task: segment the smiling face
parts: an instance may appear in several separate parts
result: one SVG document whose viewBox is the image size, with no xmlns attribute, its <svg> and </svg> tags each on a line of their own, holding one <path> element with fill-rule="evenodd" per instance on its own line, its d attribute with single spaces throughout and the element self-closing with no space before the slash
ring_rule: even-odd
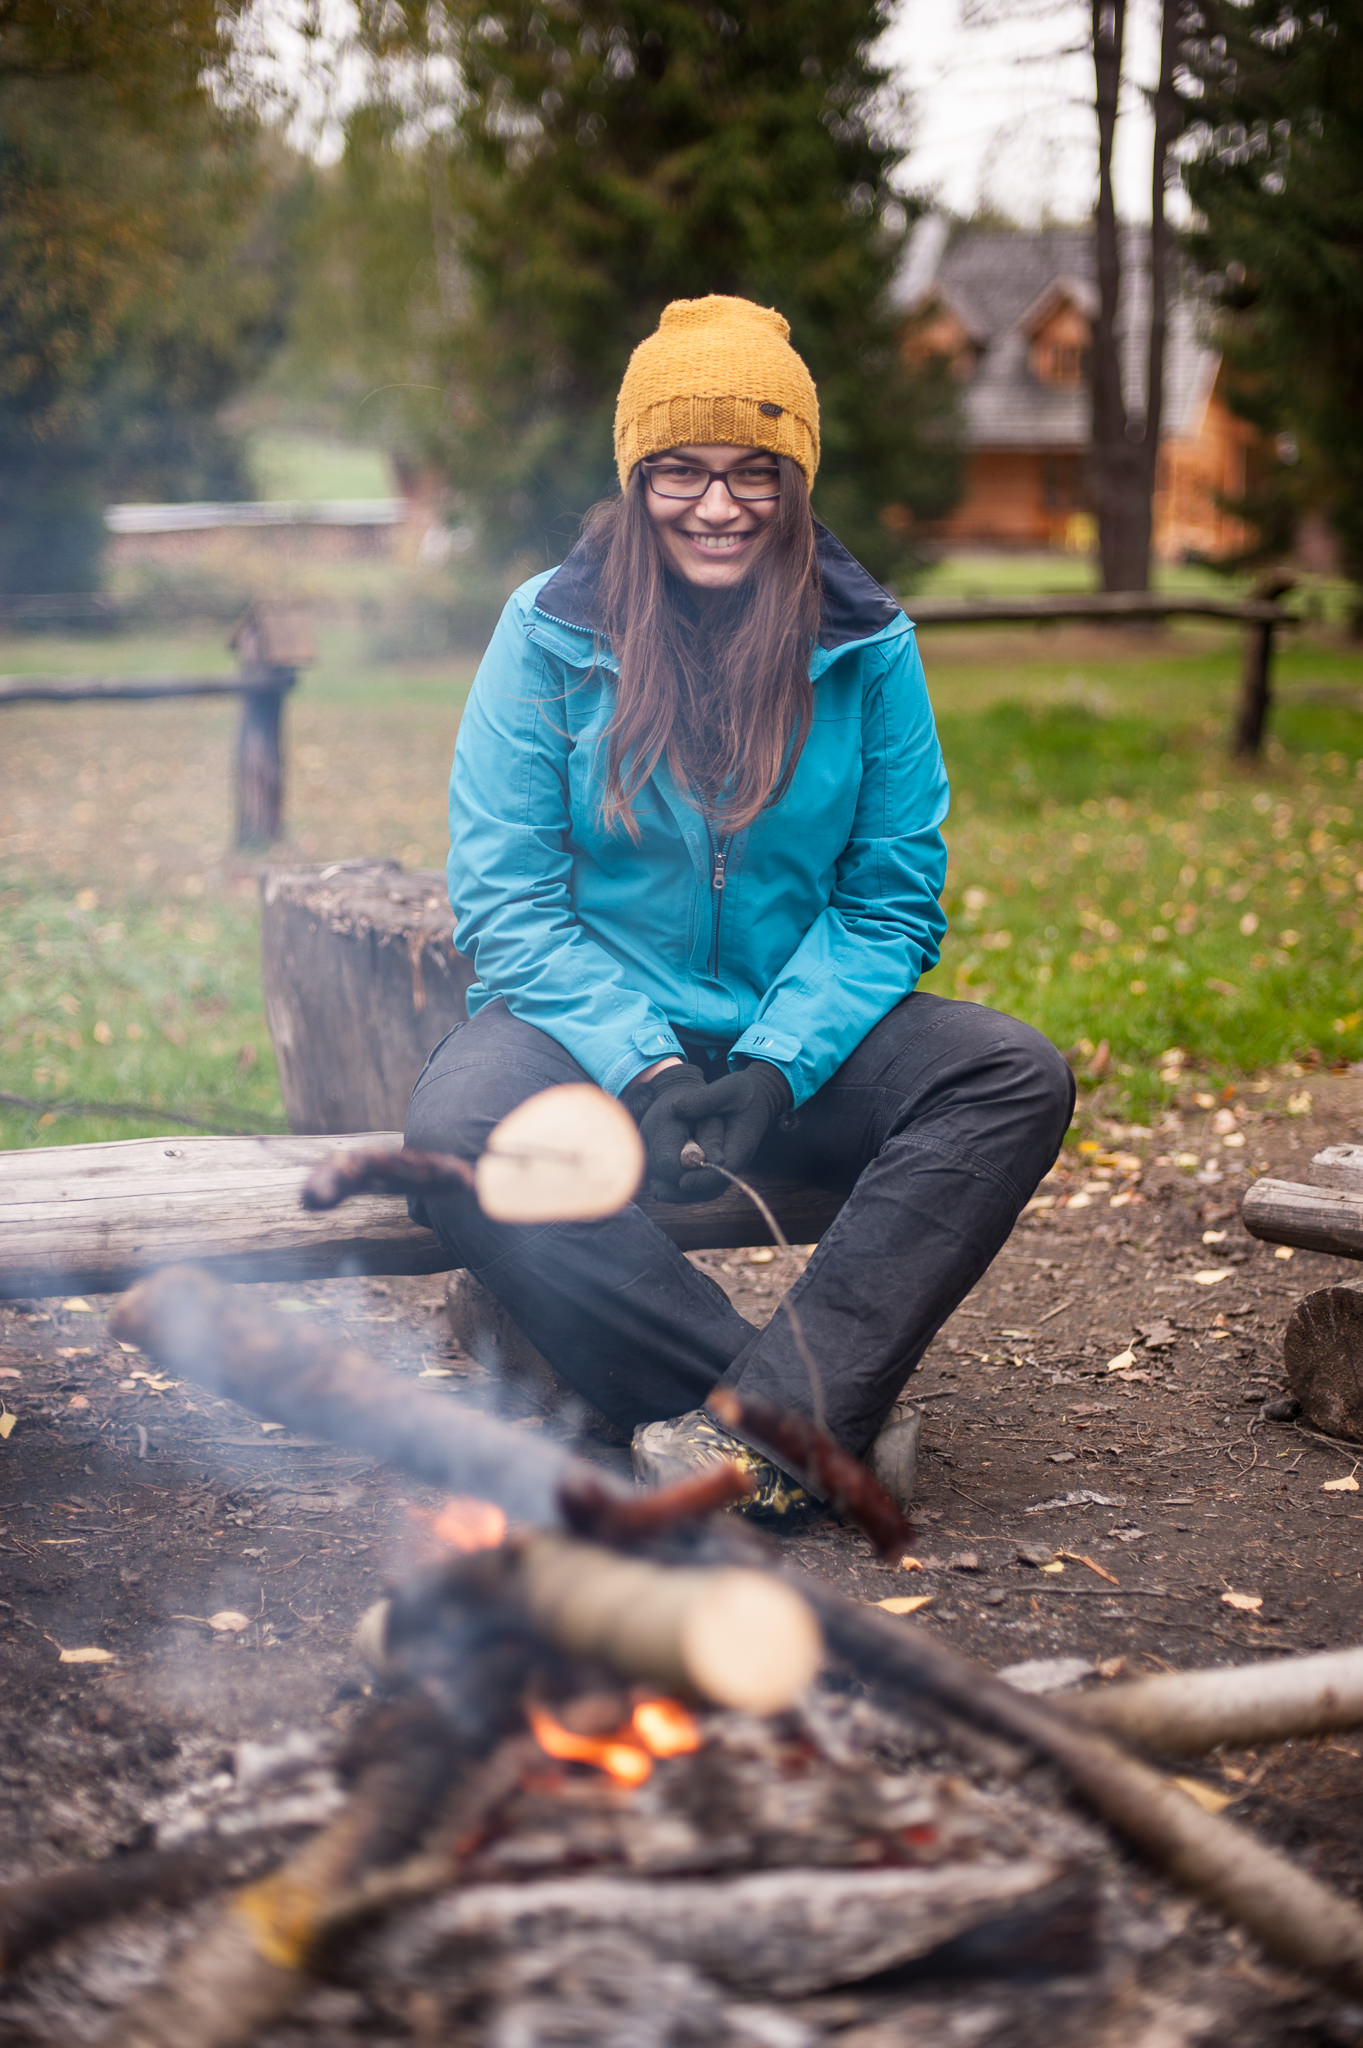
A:
<svg viewBox="0 0 1363 2048">
<path fill-rule="evenodd" d="M 778 509 L 779 498 L 736 501 L 724 483 L 714 478 L 702 497 L 689 499 L 661 496 L 650 480 L 646 484 L 645 503 L 669 567 L 697 590 L 727 591 L 742 583 L 766 528 Z M 692 465 L 726 475 L 735 469 L 777 468 L 770 451 L 713 444 L 687 444 L 656 460 Z"/>
</svg>

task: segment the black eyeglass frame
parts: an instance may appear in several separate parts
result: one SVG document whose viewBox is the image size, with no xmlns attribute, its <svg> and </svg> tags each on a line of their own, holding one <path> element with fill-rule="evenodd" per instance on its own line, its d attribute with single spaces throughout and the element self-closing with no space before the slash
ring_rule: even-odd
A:
<svg viewBox="0 0 1363 2048">
<path fill-rule="evenodd" d="M 699 502 L 708 492 L 712 483 L 718 481 L 722 483 L 735 504 L 768 503 L 780 498 L 781 473 L 778 465 L 771 469 L 774 489 L 757 496 L 741 496 L 733 488 L 730 478 L 746 467 L 756 467 L 757 463 L 736 465 L 732 471 L 715 471 L 696 463 L 668 455 L 662 455 L 655 458 L 644 458 L 640 464 L 648 484 L 658 496 L 676 502 Z M 705 481 L 701 491 L 680 493 L 662 490 L 654 479 L 655 468 L 663 462 L 689 469 L 703 476 Z"/>
</svg>

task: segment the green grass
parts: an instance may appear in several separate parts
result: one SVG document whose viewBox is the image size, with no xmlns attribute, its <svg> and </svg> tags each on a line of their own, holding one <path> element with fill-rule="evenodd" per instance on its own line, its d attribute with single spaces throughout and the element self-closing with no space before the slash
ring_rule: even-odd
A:
<svg viewBox="0 0 1363 2048">
<path fill-rule="evenodd" d="M 252 433 L 247 440 L 247 461 L 258 492 L 263 499 L 310 501 L 384 498 L 394 495 L 396 487 L 392 471 L 381 450 L 315 435 L 272 429 Z"/>
<path fill-rule="evenodd" d="M 1325 632 L 1303 635 L 1282 650 L 1271 743 L 1261 763 L 1235 768 L 1224 751 L 1241 652 L 1235 631 L 1192 622 L 1163 633 L 1110 634 L 1083 628 L 925 632 L 923 646 L 954 789 L 947 902 L 952 927 L 931 988 L 996 1004 L 1034 1021 L 1085 1067 L 1105 1039 L 1110 1059 L 1098 1099 L 1104 1109 L 1145 1121 L 1175 1090 L 1158 1078 L 1161 1054 L 1177 1044 L 1211 1085 L 1281 1066 L 1309 1048 L 1326 1061 L 1363 1059 L 1363 654 Z M 172 1128 L 162 1118 L 69 1111 L 70 1102 L 143 1106 L 238 1128 L 280 1128 L 281 1108 L 260 995 L 254 868 L 231 854 L 231 761 L 236 713 L 231 703 L 183 702 L 0 710 L 6 800 L 0 810 L 0 1090 L 50 1107 L 0 1107 L 0 1146 L 127 1137 Z M 275 857 L 319 861 L 372 853 L 432 868 L 443 861 L 445 769 L 473 664 L 462 657 L 382 658 L 363 631 L 342 623 L 319 603 L 319 656 L 288 710 L 288 840 Z M 219 628 L 2 643 L 0 669 L 144 670 L 230 666 Z M 402 608 L 397 571 L 359 563 L 378 598 Z M 350 568 L 316 571 L 319 591 Z"/>
</svg>

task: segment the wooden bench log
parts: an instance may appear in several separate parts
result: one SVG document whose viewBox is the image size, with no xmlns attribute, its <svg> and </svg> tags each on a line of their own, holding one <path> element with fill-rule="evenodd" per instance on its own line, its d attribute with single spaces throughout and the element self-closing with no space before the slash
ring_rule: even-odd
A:
<svg viewBox="0 0 1363 2048">
<path fill-rule="evenodd" d="M 186 1260 L 204 1264 L 223 1278 L 264 1281 L 307 1280 L 361 1273 L 412 1275 L 451 1270 L 454 1263 L 431 1232 L 409 1220 L 404 1200 L 381 1196 L 359 1197 L 326 1214 L 307 1213 L 299 1207 L 299 1192 L 307 1171 L 338 1147 L 401 1143 L 396 1130 L 329 1137 L 163 1137 L 0 1153 L 0 1299 L 119 1290 L 158 1266 Z M 769 1234 L 746 1197 L 731 1189 L 708 1204 L 642 1204 L 683 1251 L 769 1243 Z M 793 1182 L 758 1183 L 791 1242 L 808 1243 L 819 1237 L 841 1205 L 840 1195 Z"/>
<path fill-rule="evenodd" d="M 1242 1204 L 1242 1219 L 1247 1230 L 1260 1239 L 1363 1260 L 1363 1188 L 1326 1187 L 1262 1178 L 1247 1191 Z"/>
</svg>

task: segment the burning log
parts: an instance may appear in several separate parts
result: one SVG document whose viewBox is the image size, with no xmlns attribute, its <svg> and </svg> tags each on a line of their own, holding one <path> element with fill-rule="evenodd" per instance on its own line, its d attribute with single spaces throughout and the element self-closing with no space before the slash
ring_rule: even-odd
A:
<svg viewBox="0 0 1363 2048">
<path fill-rule="evenodd" d="M 543 1531 L 512 1536 L 502 1547 L 452 1561 L 436 1579 L 397 1597 L 384 1619 L 365 1617 L 366 1648 L 381 1645 L 385 1657 L 404 1641 L 431 1634 L 434 1607 L 476 1599 L 487 1610 L 521 1618 L 566 1657 L 609 1666 L 617 1676 L 718 1705 L 768 1715 L 790 1707 L 813 1681 L 822 1660 L 822 1635 L 808 1603 L 794 1586 L 771 1573 L 729 1564 L 693 1566 L 662 1564 Z"/>
<path fill-rule="evenodd" d="M 926 1694 L 967 1721 L 1013 1737 L 1058 1766 L 1091 1808 L 1169 1877 L 1246 1930 L 1278 1961 L 1356 1996 L 1363 1992 L 1363 1911 L 1222 1817 L 1205 1812 L 1178 1787 L 1105 1736 L 1080 1725 L 1039 1697 L 1018 1692 L 946 1646 L 811 1586 L 810 1597 L 823 1622 L 829 1650 L 883 1693 L 920 1699 Z"/>
<path fill-rule="evenodd" d="M 244 2048 L 292 2005 L 330 1939 L 364 1913 L 364 1881 L 369 1874 L 399 1863 L 425 1836 L 452 1786 L 464 1792 L 444 1825 L 457 1840 L 510 1788 L 505 1773 L 485 1769 L 470 1783 L 470 1773 L 497 1748 L 524 1681 L 524 1666 L 496 1641 L 487 1655 L 473 1655 L 465 1672 L 470 1714 L 464 1729 L 455 1729 L 438 1709 L 418 1698 L 375 1720 L 367 1732 L 379 1752 L 364 1763 L 346 1810 L 273 1872 L 238 1891 L 220 1920 L 182 1952 L 166 1981 L 126 2011 L 108 2039 L 110 2048 Z M 456 1867 L 453 1852 L 445 1864 L 448 1878 Z"/>
<path fill-rule="evenodd" d="M 268 1308 L 256 1306 L 197 1268 L 167 1267 L 135 1285 L 114 1307 L 109 1326 L 119 1341 L 136 1343 L 165 1370 L 235 1401 L 261 1416 L 378 1458 L 449 1493 L 475 1495 L 493 1500 L 519 1521 L 552 1525 L 559 1521 L 558 1494 L 566 1477 L 588 1475 L 598 1487 L 606 1484 L 598 1471 L 556 1444 L 516 1432 L 453 1399 L 407 1383 L 380 1368 L 363 1352 Z"/>
<path fill-rule="evenodd" d="M 1171 1673 L 1064 1699 L 1060 1704 L 1075 1719 L 1148 1748 L 1188 1755 L 1201 1754 L 1219 1745 L 1252 1746 L 1363 1726 L 1363 1648 L 1260 1662 L 1246 1666 Z"/>
<path fill-rule="evenodd" d="M 799 1588 L 821 1623 L 829 1651 L 865 1682 L 920 1712 L 926 1705 L 1016 1741 L 1056 1764 L 1087 1803 L 1157 1867 L 1252 1933 L 1279 1961 L 1356 1995 L 1363 1992 L 1363 1912 L 1219 1816 L 1207 1814 L 1160 1774 L 1046 1701 L 1017 1691 L 922 1631 L 859 1607 L 803 1577 Z M 115 1310 L 115 1334 L 143 1344 L 159 1362 L 276 1419 L 326 1433 L 440 1485 L 491 1498 L 521 1519 L 551 1526 L 562 1516 L 561 1485 L 601 1476 L 550 1443 L 532 1441 L 441 1396 L 424 1396 L 353 1350 L 259 1310 L 242 1311 L 223 1287 L 190 1269 L 168 1269 L 133 1289 Z M 543 1549 L 537 1536 L 522 1545 L 527 1596 L 536 1598 L 535 1618 L 567 1603 L 579 1618 L 580 1640 L 613 1652 L 635 1633 L 650 1634 L 652 1584 L 634 1578 L 629 1599 L 573 1606 L 577 1589 L 568 1547 Z M 738 1538 L 711 1526 L 704 1539 L 705 1554 L 726 1563 Z"/>
<path fill-rule="evenodd" d="M 881 1557 L 894 1563 L 906 1553 L 912 1536 L 911 1524 L 867 1469 L 814 1422 L 773 1403 L 721 1385 L 710 1393 L 706 1405 L 721 1423 L 768 1449 L 843 1517 L 866 1534 Z"/>
</svg>

